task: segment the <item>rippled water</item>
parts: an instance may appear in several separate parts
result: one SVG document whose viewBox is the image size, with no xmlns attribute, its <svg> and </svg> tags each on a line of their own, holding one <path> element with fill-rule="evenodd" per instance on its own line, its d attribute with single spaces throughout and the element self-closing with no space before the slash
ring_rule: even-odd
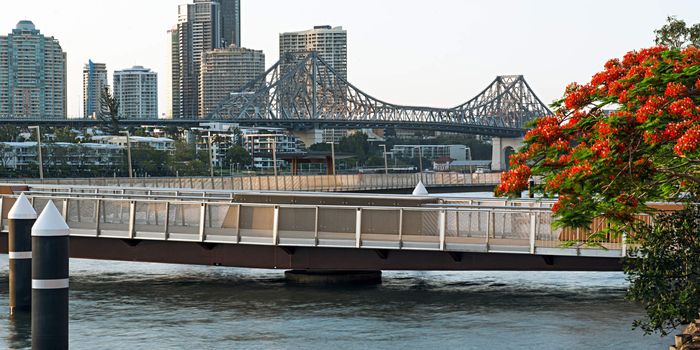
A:
<svg viewBox="0 0 700 350">
<path fill-rule="evenodd" d="M 72 349 L 366 349 L 665 349 L 672 341 L 630 330 L 632 320 L 642 315 L 642 309 L 623 300 L 625 284 L 623 273 L 517 272 L 385 272 L 383 286 L 344 288 L 294 286 L 284 282 L 282 271 L 79 260 L 74 258 L 71 262 L 70 344 Z M 30 349 L 28 323 L 10 321 L 6 312 L 0 312 L 0 348 Z M 8 310 L 7 255 L 0 255 L 0 310 Z"/>
</svg>

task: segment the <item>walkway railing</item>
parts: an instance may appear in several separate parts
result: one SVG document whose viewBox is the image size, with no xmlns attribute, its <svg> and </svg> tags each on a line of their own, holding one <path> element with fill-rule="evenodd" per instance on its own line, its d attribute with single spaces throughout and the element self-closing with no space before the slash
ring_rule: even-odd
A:
<svg viewBox="0 0 700 350">
<path fill-rule="evenodd" d="M 500 182 L 500 173 L 473 174 L 451 173 L 438 172 L 440 173 L 407 174 L 349 174 L 327 175 L 312 175 L 246 176 L 222 177 L 156 177 L 134 178 L 72 178 L 50 179 L 0 179 L 0 182 L 7 183 L 53 184 L 64 185 L 93 186 L 121 186 L 136 187 L 209 189 L 232 190 L 249 190 L 254 191 L 263 190 L 332 192 L 347 191 L 363 191 L 413 188 L 420 179 L 427 187 L 443 187 L 481 185 L 494 185 Z"/>
<path fill-rule="evenodd" d="M 111 239 L 180 241 L 219 244 L 237 244 L 384 249 L 425 250 L 430 251 L 592 256 L 618 258 L 626 254 L 627 246 L 623 239 L 608 240 L 596 246 L 577 244 L 570 246 L 571 240 L 562 229 L 552 229 L 552 215 L 549 208 L 532 206 L 492 206 L 464 204 L 418 207 L 350 206 L 211 202 L 192 200 L 173 201 L 168 200 L 29 195 L 38 213 L 50 199 L 60 208 L 71 230 L 71 235 Z M 6 223 L 7 211 L 14 201 L 12 195 L 0 198 L 3 228 Z"/>
</svg>

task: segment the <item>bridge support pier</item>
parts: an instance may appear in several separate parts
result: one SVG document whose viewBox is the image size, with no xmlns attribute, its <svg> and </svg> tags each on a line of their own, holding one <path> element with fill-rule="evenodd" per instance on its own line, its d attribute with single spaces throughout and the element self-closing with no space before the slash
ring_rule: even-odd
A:
<svg viewBox="0 0 700 350">
<path fill-rule="evenodd" d="M 354 271 L 350 270 L 346 271 L 340 270 L 289 270 L 285 272 L 285 277 L 287 281 L 295 284 L 316 285 L 343 285 L 347 284 L 358 285 L 377 285 L 382 283 L 382 275 L 381 271 Z"/>
<path fill-rule="evenodd" d="M 521 147 L 522 147 L 524 139 L 522 137 L 518 138 L 506 138 L 492 137 L 492 156 L 491 171 L 505 171 L 509 169 L 509 159 L 511 155 Z"/>
</svg>

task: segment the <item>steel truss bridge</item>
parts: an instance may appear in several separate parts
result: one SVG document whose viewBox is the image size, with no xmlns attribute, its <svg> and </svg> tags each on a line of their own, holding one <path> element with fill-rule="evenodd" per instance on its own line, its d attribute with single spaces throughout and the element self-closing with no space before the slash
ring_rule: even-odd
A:
<svg viewBox="0 0 700 350">
<path fill-rule="evenodd" d="M 475 97 L 453 108 L 439 108 L 397 105 L 380 100 L 364 92 L 341 76 L 314 51 L 303 56 L 288 55 L 276 63 L 263 74 L 243 87 L 242 92 L 233 94 L 218 107 L 207 119 L 302 128 L 320 127 L 337 128 L 382 128 L 393 127 L 405 129 L 425 129 L 469 133 L 504 137 L 521 136 L 528 122 L 532 119 L 552 113 L 534 93 L 522 75 L 499 76 Z"/>
<path fill-rule="evenodd" d="M 120 120 L 121 125 L 165 125 L 196 126 L 203 122 L 217 121 L 238 123 L 242 125 L 280 127 L 292 129 L 329 128 L 347 129 L 368 128 L 392 128 L 446 131 L 504 137 L 518 137 L 523 135 L 528 122 L 551 112 L 535 94 L 522 75 L 507 75 L 499 76 L 476 96 L 464 103 L 452 108 L 440 108 L 398 105 L 382 101 L 364 92 L 342 77 L 314 52 L 302 54 L 288 54 L 265 72 L 223 101 L 212 113 L 197 119 L 186 119 Z M 24 125 L 61 125 L 82 126 L 104 124 L 101 120 L 80 119 L 29 118 L 0 116 L 0 122 Z"/>
</svg>

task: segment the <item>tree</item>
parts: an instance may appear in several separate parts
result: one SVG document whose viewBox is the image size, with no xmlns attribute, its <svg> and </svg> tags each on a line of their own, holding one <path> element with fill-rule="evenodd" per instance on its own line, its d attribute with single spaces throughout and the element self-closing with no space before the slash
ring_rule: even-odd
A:
<svg viewBox="0 0 700 350">
<path fill-rule="evenodd" d="M 687 28 L 685 21 L 680 20 L 673 16 L 669 16 L 667 19 L 667 23 L 661 28 L 655 31 L 656 37 L 655 41 L 657 45 L 662 45 L 667 47 L 680 49 L 688 45 L 700 47 L 700 23 L 699 23 Z"/>
<path fill-rule="evenodd" d="M 608 221 L 610 227 L 590 235 L 590 240 L 598 240 L 607 234 L 626 233 L 640 244 L 639 255 L 625 267 L 631 282 L 627 298 L 641 302 L 647 309 L 648 319 L 634 323 L 648 332 L 657 331 L 663 334 L 671 327 L 688 320 L 697 313 L 700 285 L 698 263 L 698 222 L 697 207 L 692 203 L 698 199 L 700 181 L 700 50 L 692 45 L 682 49 L 661 46 L 627 53 L 622 60 L 614 59 L 607 62 L 604 70 L 594 75 L 589 83 L 568 85 L 563 98 L 553 104 L 556 114 L 537 119 L 525 137 L 525 145 L 511 159 L 511 170 L 503 175 L 496 194 L 514 194 L 524 189 L 531 175 L 541 177 L 543 182 L 534 189 L 548 197 L 558 197 L 553 209 L 557 226 L 588 227 L 595 217 L 602 217 Z M 646 204 L 653 201 L 684 201 L 690 209 L 670 215 L 659 213 Z M 641 225 L 638 214 L 654 214 L 656 225 L 652 228 Z"/>
<path fill-rule="evenodd" d="M 252 159 L 250 155 L 241 145 L 236 145 L 231 147 L 225 152 L 223 160 L 225 165 L 229 166 L 233 164 L 247 165 L 251 163 Z"/>
<path fill-rule="evenodd" d="M 119 113 L 119 103 L 117 99 L 113 96 L 109 89 L 110 88 L 105 87 L 101 93 L 100 100 L 100 110 L 98 114 L 99 117 L 104 123 L 111 133 L 115 135 L 119 133 L 119 124 L 120 120 Z"/>
<path fill-rule="evenodd" d="M 75 143 L 76 139 L 76 135 L 70 127 L 67 127 L 59 128 L 58 127 L 54 129 L 55 142 L 64 142 Z"/>
<path fill-rule="evenodd" d="M 594 75 L 589 83 L 582 85 L 574 83 L 567 87 L 564 98 L 554 104 L 556 115 L 539 118 L 525 137 L 525 146 L 511 158 L 512 169 L 504 175 L 496 192 L 513 194 L 525 188 L 530 175 L 543 176 L 543 185 L 535 188 L 548 196 L 558 195 L 558 200 L 553 209 L 560 224 L 576 227 L 587 227 L 594 217 L 601 215 L 610 220 L 614 228 L 621 229 L 633 222 L 635 213 L 650 211 L 645 202 L 678 198 L 682 193 L 695 190 L 700 184 L 700 153 L 698 147 L 700 140 L 700 50 L 691 46 L 682 50 L 659 47 L 630 52 L 621 60 L 614 59 L 607 62 L 603 71 Z M 619 105 L 617 110 L 606 112 L 604 108 Z"/>
<path fill-rule="evenodd" d="M 658 330 L 663 336 L 680 325 L 690 323 L 697 315 L 700 305 L 700 240 L 697 229 L 700 225 L 700 205 L 688 205 L 682 210 L 656 215 L 654 226 L 639 223 L 635 232 L 642 237 L 641 245 L 636 254 L 644 258 L 626 259 L 624 264 L 626 272 L 631 283 L 627 293 L 627 298 L 632 301 L 641 303 L 647 312 L 647 319 L 635 321 L 634 325 L 644 330 L 647 334 Z"/>
</svg>

